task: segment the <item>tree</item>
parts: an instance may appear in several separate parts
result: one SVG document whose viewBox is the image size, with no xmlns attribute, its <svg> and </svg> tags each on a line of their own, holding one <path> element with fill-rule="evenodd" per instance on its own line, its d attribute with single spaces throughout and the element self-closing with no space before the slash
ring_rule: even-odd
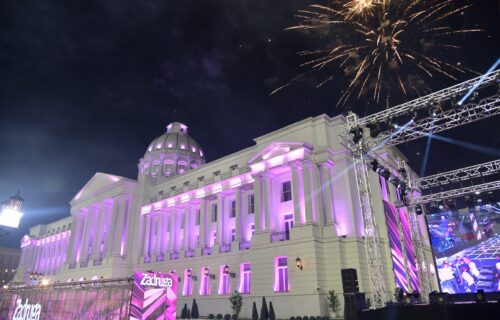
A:
<svg viewBox="0 0 500 320">
<path fill-rule="evenodd" d="M 267 305 L 265 297 L 263 297 L 262 300 L 261 312 L 260 316 L 260 320 L 268 320 L 269 318 L 269 314 Z"/>
<path fill-rule="evenodd" d="M 257 310 L 256 304 L 257 303 L 253 302 L 252 315 L 252 320 L 258 320 L 259 318 L 259 316 Z"/>
<path fill-rule="evenodd" d="M 186 302 L 181 312 L 181 319 L 186 319 L 187 317 L 187 304 Z"/>
<path fill-rule="evenodd" d="M 233 311 L 233 315 L 235 316 L 235 319 L 238 319 L 239 314 L 241 310 L 243 302 L 242 301 L 242 296 L 235 290 L 229 299 L 231 304 L 231 307 Z"/>
<path fill-rule="evenodd" d="M 340 306 L 341 308 L 340 302 L 336 295 L 334 290 L 330 290 L 327 297 L 328 305 L 336 317 L 339 312 L 340 312 Z"/>
<path fill-rule="evenodd" d="M 270 301 L 269 308 L 269 320 L 276 320 L 276 318 L 273 306 L 272 301 Z"/>
<path fill-rule="evenodd" d="M 193 299 L 193 301 L 191 311 L 191 317 L 194 319 L 199 319 L 199 312 L 197 304 L 195 299 Z"/>
</svg>

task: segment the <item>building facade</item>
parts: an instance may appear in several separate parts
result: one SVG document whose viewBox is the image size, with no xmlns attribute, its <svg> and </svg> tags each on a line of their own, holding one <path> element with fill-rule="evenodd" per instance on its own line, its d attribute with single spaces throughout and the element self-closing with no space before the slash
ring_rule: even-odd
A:
<svg viewBox="0 0 500 320">
<path fill-rule="evenodd" d="M 343 294 L 342 269 L 356 269 L 359 289 L 370 297 L 370 277 L 364 239 L 364 231 L 351 155 L 339 141 L 339 130 L 345 119 L 340 116 L 333 118 L 323 115 L 304 120 L 255 139 L 256 145 L 206 164 L 203 149 L 188 134 L 187 125 L 175 122 L 167 125 L 167 132 L 152 141 L 138 164 L 138 179 L 134 180 L 105 173 L 96 173 L 71 201 L 71 216 L 46 226 L 36 226 L 21 242 L 23 254 L 15 280 L 22 281 L 32 272 L 42 273 L 47 280 L 59 282 L 130 276 L 134 271 L 175 271 L 179 278 L 179 306 L 197 299 L 201 316 L 231 313 L 228 297 L 235 289 L 245 297 L 241 316 L 249 319 L 253 301 L 259 306 L 263 296 L 272 302 L 278 318 L 309 315 L 330 315 L 326 300 L 329 289 Z M 386 206 L 399 200 L 397 189 L 372 171 L 369 178 L 374 199 L 374 212 L 380 234 L 385 284 L 389 292 L 401 283 L 418 290 L 418 279 L 411 285 L 411 274 L 421 267 L 434 270 L 432 265 L 418 266 L 405 262 L 406 274 L 398 275 Z M 395 148 L 380 151 L 380 155 L 390 168 L 397 168 L 397 163 L 404 158 Z M 427 261 L 432 261 L 424 219 L 418 215 L 421 235 L 425 240 Z"/>
</svg>

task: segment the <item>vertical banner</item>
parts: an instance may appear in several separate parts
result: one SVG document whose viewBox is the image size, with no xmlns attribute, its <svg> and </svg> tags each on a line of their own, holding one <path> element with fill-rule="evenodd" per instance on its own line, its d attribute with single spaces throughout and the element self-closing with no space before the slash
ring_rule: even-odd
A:
<svg viewBox="0 0 500 320">
<path fill-rule="evenodd" d="M 409 288 L 407 280 L 406 275 L 403 250 L 399 234 L 398 223 L 398 219 L 396 211 L 394 207 L 387 201 L 383 200 L 384 208 L 386 219 L 389 236 L 389 240 L 395 275 L 396 282 L 396 286 L 408 292 Z"/>
<path fill-rule="evenodd" d="M 158 272 L 135 272 L 132 293 L 130 309 L 130 319 L 139 320 L 145 319 L 158 320 L 176 320 L 176 307 L 178 279 L 176 274 L 172 275 Z"/>
</svg>

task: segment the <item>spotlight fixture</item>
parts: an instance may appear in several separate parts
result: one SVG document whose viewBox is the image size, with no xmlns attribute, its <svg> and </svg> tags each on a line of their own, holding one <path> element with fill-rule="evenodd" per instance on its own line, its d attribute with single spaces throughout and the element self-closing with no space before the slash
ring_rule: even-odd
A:
<svg viewBox="0 0 500 320">
<path fill-rule="evenodd" d="M 416 205 L 415 208 L 416 215 L 421 215 L 423 214 L 423 210 L 421 205 Z"/>
<path fill-rule="evenodd" d="M 474 297 L 476 303 L 485 303 L 487 302 L 484 290 L 482 289 L 478 289 Z"/>
<path fill-rule="evenodd" d="M 376 138 L 381 132 L 381 127 L 380 123 L 379 124 L 378 122 L 367 125 L 368 129 L 369 127 L 370 133 L 370 137 L 372 138 Z"/>
<path fill-rule="evenodd" d="M 363 132 L 362 128 L 358 126 L 350 130 L 350 132 L 353 136 L 353 141 L 356 145 L 361 140 L 363 136 Z"/>
<path fill-rule="evenodd" d="M 225 265 L 223 270 L 225 274 L 229 274 L 230 269 L 228 265 Z"/>
<path fill-rule="evenodd" d="M 379 166 L 379 164 L 377 160 L 375 159 L 373 159 L 370 164 L 371 164 L 371 167 L 374 172 L 378 172 Z"/>
<path fill-rule="evenodd" d="M 303 266 L 302 261 L 298 256 L 296 259 L 296 261 L 295 259 L 297 269 L 302 270 L 303 270 Z"/>
</svg>

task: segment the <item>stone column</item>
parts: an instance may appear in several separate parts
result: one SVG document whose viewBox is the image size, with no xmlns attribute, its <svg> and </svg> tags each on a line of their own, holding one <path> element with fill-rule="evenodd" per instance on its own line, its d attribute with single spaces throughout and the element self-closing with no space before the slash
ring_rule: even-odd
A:
<svg viewBox="0 0 500 320">
<path fill-rule="evenodd" d="M 79 237 L 81 236 L 80 229 L 81 231 L 81 222 L 82 224 L 81 214 L 79 210 L 75 210 L 71 209 L 73 218 L 72 222 L 71 229 L 69 244 L 69 251 L 68 260 L 67 260 L 70 264 L 76 261 L 76 254 L 78 250 Z"/>
<path fill-rule="evenodd" d="M 185 251 L 189 249 L 190 249 L 190 238 L 189 240 L 190 234 L 190 220 L 191 209 L 188 203 L 185 207 L 184 210 L 184 230 L 183 228 L 184 233 L 183 238 L 183 248 Z"/>
<path fill-rule="evenodd" d="M 223 194 L 219 193 L 217 195 L 217 232 L 216 245 L 220 246 L 221 245 L 225 243 L 225 232 L 224 228 L 225 214 L 224 205 L 225 197 Z"/>
<path fill-rule="evenodd" d="M 235 217 L 235 242 L 237 242 L 240 240 L 241 226 L 241 215 L 242 217 L 241 210 L 242 203 L 241 198 L 241 190 L 240 188 L 236 188 L 235 197 L 235 204 L 236 208 Z"/>
<path fill-rule="evenodd" d="M 114 218 L 117 214 L 115 213 L 117 209 L 116 198 L 111 206 L 106 206 L 105 215 L 105 233 L 106 231 L 105 240 L 105 246 L 103 256 L 109 256 L 112 254 L 113 240 Z"/>
<path fill-rule="evenodd" d="M 262 207 L 263 209 L 262 202 L 262 177 L 261 175 L 257 175 L 255 176 L 254 177 L 254 198 L 255 212 L 254 214 L 255 234 L 260 234 L 262 231 Z"/>
<path fill-rule="evenodd" d="M 162 210 L 160 214 L 162 215 L 162 241 L 161 250 L 164 256 L 165 256 L 168 251 L 168 247 L 169 241 L 167 234 L 168 230 L 169 219 L 168 215 L 168 211 L 164 210 Z"/>
<path fill-rule="evenodd" d="M 102 240 L 103 242 L 102 235 L 104 231 L 105 223 L 105 215 L 106 207 L 104 203 L 100 204 L 100 208 L 97 219 L 98 222 L 96 228 L 96 233 L 95 237 L 96 241 L 93 250 L 93 259 L 100 259 L 102 258 L 101 245 Z"/>
<path fill-rule="evenodd" d="M 263 176 L 263 201 L 264 211 L 263 209 L 264 215 L 264 224 L 263 228 L 264 232 L 270 232 L 271 230 L 271 225 L 270 221 L 271 221 L 270 217 L 271 213 L 272 198 L 271 193 L 271 175 L 267 174 Z"/>
<path fill-rule="evenodd" d="M 331 176 L 330 171 L 333 166 L 333 162 L 328 161 L 321 163 L 321 175 L 323 183 L 324 188 L 324 192 L 325 198 L 324 196 L 325 214 L 325 225 L 329 226 L 335 224 L 333 209 L 333 198 L 331 182 Z"/>
<path fill-rule="evenodd" d="M 146 257 L 150 257 L 150 238 L 151 222 L 151 218 L 150 213 L 147 214 L 142 217 L 145 219 L 145 229 L 143 242 L 144 244 L 143 256 Z"/>
<path fill-rule="evenodd" d="M 206 213 L 206 202 L 205 198 L 201 198 L 200 201 L 200 215 L 199 236 L 199 245 L 198 243 L 199 248 L 203 248 L 206 247 L 206 232 L 207 234 L 206 226 L 207 222 Z"/>
<path fill-rule="evenodd" d="M 117 198 L 118 208 L 116 218 L 112 220 L 116 222 L 113 234 L 113 243 L 112 256 L 121 256 L 121 246 L 122 234 L 123 230 L 126 205 L 127 198 L 124 196 L 118 196 Z"/>
<path fill-rule="evenodd" d="M 156 212 L 156 255 L 159 256 L 163 256 L 162 246 L 163 232 L 163 216 L 161 211 Z"/>
<path fill-rule="evenodd" d="M 171 214 L 170 219 L 170 232 L 169 237 L 170 247 L 170 251 L 171 253 L 177 251 L 176 242 L 177 229 L 176 220 L 177 213 L 175 208 L 172 208 L 170 214 Z"/>
<path fill-rule="evenodd" d="M 292 194 L 294 210 L 294 225 L 298 226 L 304 224 L 303 218 L 304 216 L 301 211 L 301 206 L 300 204 L 303 193 L 302 191 L 303 187 L 302 187 L 300 179 L 300 175 L 302 170 L 300 162 L 291 163 L 292 179 Z"/>
<path fill-rule="evenodd" d="M 321 182 L 320 175 L 319 166 L 315 163 L 311 163 L 311 174 L 312 182 L 311 195 L 313 207 L 313 221 L 320 225 L 324 225 L 324 220 L 323 191 L 323 186 Z"/>
<path fill-rule="evenodd" d="M 92 226 L 92 218 L 95 211 L 95 210 L 91 205 L 88 209 L 85 219 L 85 226 L 83 230 L 83 240 L 81 244 L 80 258 L 80 262 L 88 261 L 87 260 L 88 252 L 89 240 L 91 236 L 90 233 Z"/>
<path fill-rule="evenodd" d="M 311 196 L 311 182 L 310 171 L 311 163 L 309 162 L 303 162 L 302 175 L 302 179 L 304 190 L 305 215 L 305 224 L 312 224 L 313 222 L 313 206 L 312 204 L 313 200 Z"/>
</svg>

